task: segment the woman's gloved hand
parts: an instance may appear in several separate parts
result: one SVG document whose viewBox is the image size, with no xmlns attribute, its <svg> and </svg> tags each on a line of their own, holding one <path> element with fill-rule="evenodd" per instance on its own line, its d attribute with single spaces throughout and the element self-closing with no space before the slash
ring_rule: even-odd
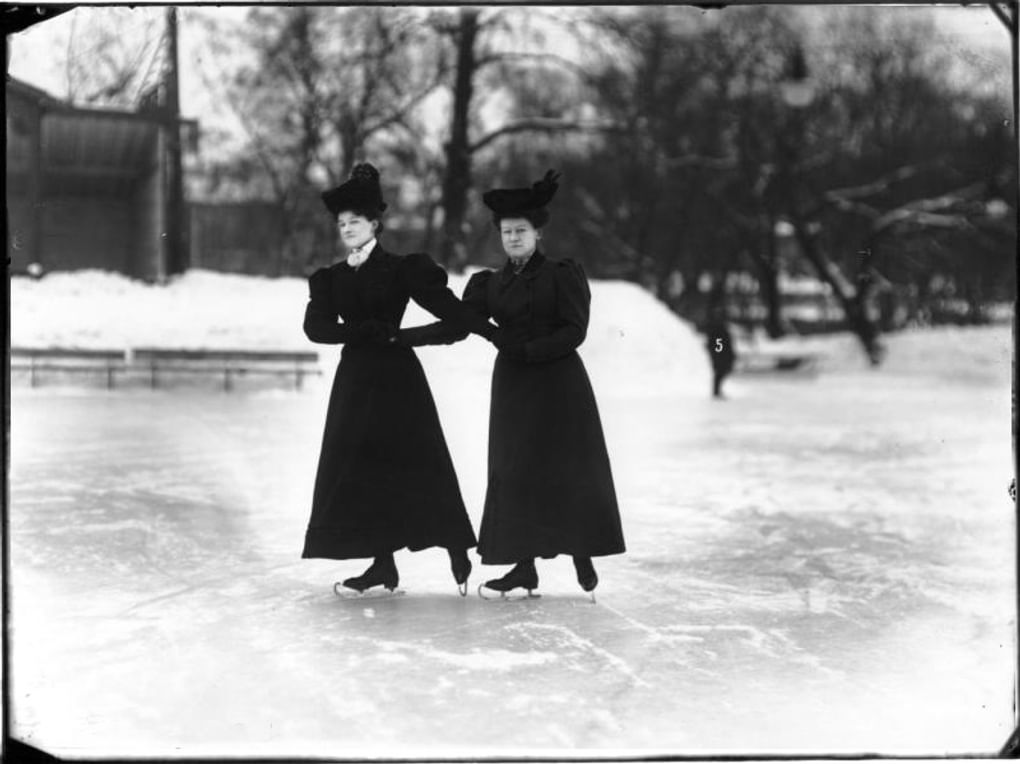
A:
<svg viewBox="0 0 1020 764">
<path fill-rule="evenodd" d="M 495 336 L 501 331 L 499 327 L 491 323 L 487 322 L 484 326 L 482 331 L 477 332 L 485 339 L 490 342 L 494 342 Z"/>
<path fill-rule="evenodd" d="M 360 323 L 357 328 L 359 339 L 372 344 L 388 344 L 395 341 L 397 334 L 397 328 L 392 324 L 388 322 L 376 319 L 369 319 Z"/>
<path fill-rule="evenodd" d="M 396 335 L 395 344 L 401 347 L 416 347 L 441 344 L 446 345 L 461 341 L 467 337 L 469 331 L 452 322 L 440 321 L 431 324 L 408 328 L 399 330 Z"/>
<path fill-rule="evenodd" d="M 502 328 L 497 328 L 493 334 L 491 341 L 497 347 L 501 354 L 513 360 L 520 361 L 527 361 L 527 356 L 525 345 L 525 340 L 522 334 L 518 332 L 513 332 Z"/>
</svg>

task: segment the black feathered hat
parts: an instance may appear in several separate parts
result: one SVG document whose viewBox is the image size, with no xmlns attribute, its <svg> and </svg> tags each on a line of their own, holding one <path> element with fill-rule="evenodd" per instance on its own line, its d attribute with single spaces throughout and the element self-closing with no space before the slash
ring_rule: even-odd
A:
<svg viewBox="0 0 1020 764">
<path fill-rule="evenodd" d="M 326 207 L 335 216 L 344 211 L 356 211 L 364 213 L 382 213 L 387 207 L 382 198 L 379 171 L 369 163 L 354 164 L 349 180 L 337 187 L 322 193 L 321 196 Z"/>
<path fill-rule="evenodd" d="M 551 200 L 559 187 L 557 181 L 560 175 L 552 170 L 548 170 L 544 177 L 527 188 L 495 189 L 485 192 L 482 197 L 483 203 L 492 211 L 495 218 L 520 217 L 532 218 L 541 211 L 541 218 L 547 218 L 544 208 Z"/>
</svg>

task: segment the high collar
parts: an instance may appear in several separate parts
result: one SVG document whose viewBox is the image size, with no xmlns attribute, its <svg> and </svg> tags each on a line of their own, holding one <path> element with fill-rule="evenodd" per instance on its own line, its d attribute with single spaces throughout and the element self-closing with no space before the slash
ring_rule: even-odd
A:
<svg viewBox="0 0 1020 764">
<path fill-rule="evenodd" d="M 374 237 L 362 247 L 350 250 L 345 257 L 344 263 L 351 267 L 356 269 L 362 267 L 374 257 L 378 257 L 382 250 L 379 246 L 376 238 Z M 354 265 L 349 261 L 353 258 L 359 265 Z"/>
<path fill-rule="evenodd" d="M 540 250 L 536 249 L 530 257 L 524 267 L 519 273 L 515 273 L 512 260 L 508 257 L 506 262 L 501 272 L 501 277 L 503 281 L 508 281 L 512 279 L 516 276 L 527 278 L 534 278 L 538 270 L 546 259 Z"/>
<path fill-rule="evenodd" d="M 374 251 L 378 244 L 376 237 L 372 237 L 366 244 L 361 247 L 355 248 L 352 249 L 349 254 L 352 254 L 358 252 L 367 252 L 370 254 Z"/>
</svg>

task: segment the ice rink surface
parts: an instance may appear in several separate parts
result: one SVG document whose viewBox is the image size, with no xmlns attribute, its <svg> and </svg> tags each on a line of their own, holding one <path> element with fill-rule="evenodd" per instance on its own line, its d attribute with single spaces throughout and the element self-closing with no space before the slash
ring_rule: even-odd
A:
<svg viewBox="0 0 1020 764">
<path fill-rule="evenodd" d="M 1007 491 L 1011 468 L 1008 327 L 955 339 L 956 346 L 992 348 L 943 365 L 922 362 L 941 346 L 937 335 L 892 337 L 889 363 L 880 371 L 848 367 L 815 377 L 734 378 L 727 401 L 713 402 L 705 390 L 609 385 L 596 358 L 594 376 L 619 495 L 629 553 L 595 561 L 601 578 L 595 606 L 580 592 L 567 558 L 539 562 L 541 599 L 510 602 L 480 600 L 473 585 L 504 570 L 476 565 L 470 597 L 458 597 L 442 550 L 397 554 L 402 596 L 339 600 L 331 583 L 361 571 L 365 562 L 300 561 L 329 376 L 303 393 L 253 389 L 225 395 L 212 384 L 108 392 L 93 385 L 12 390 L 10 548 L 12 732 L 24 741 L 61 755 L 463 756 L 838 753 L 923 754 L 994 753 L 1015 725 L 1015 516 Z M 459 384 L 457 366 L 423 353 L 467 503 L 477 528 L 484 494 L 487 381 Z"/>
</svg>

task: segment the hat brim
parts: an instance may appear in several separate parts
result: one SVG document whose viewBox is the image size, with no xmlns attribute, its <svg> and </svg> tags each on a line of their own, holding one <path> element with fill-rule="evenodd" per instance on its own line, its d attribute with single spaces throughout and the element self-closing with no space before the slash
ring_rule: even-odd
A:
<svg viewBox="0 0 1020 764">
<path fill-rule="evenodd" d="M 543 205 L 536 204 L 530 189 L 495 189 L 484 193 L 482 197 L 483 203 L 495 214 L 505 216 L 528 213 L 540 209 Z"/>
<path fill-rule="evenodd" d="M 482 197 L 483 203 L 498 216 L 505 216 L 533 213 L 544 208 L 551 200 L 557 191 L 558 185 L 555 180 L 560 176 L 550 170 L 544 178 L 534 183 L 531 187 L 519 188 L 493 189 L 484 193 Z"/>
<path fill-rule="evenodd" d="M 381 213 L 388 207 L 382 199 L 380 190 L 376 184 L 371 184 L 358 180 L 350 180 L 339 186 L 322 193 L 321 197 L 326 208 L 335 216 L 345 211 L 375 212 Z"/>
</svg>

